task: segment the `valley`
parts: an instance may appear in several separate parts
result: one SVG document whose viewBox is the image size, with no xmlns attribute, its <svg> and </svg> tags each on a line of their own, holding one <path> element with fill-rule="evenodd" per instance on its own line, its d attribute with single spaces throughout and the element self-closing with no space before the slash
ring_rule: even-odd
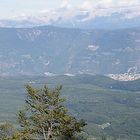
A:
<svg viewBox="0 0 140 140">
<path fill-rule="evenodd" d="M 66 105 L 70 110 L 70 111 L 75 117 L 85 119 L 88 125 L 85 128 L 85 135 L 88 135 L 90 137 L 97 137 L 106 136 L 109 138 L 117 138 L 120 140 L 140 140 L 140 135 L 139 131 L 140 127 L 140 119 L 139 121 L 140 112 L 139 108 L 140 108 L 140 80 L 126 82 L 118 81 L 109 78 L 104 76 L 96 75 L 82 75 L 72 76 L 60 75 L 58 76 L 53 76 L 49 77 L 39 76 L 1 77 L 0 80 L 0 122 L 8 121 L 14 123 L 16 127 L 16 117 L 17 111 L 23 107 L 26 96 L 25 85 L 30 84 L 36 87 L 41 87 L 46 84 L 51 88 L 59 85 L 63 85 L 62 96 L 66 98 Z"/>
<path fill-rule="evenodd" d="M 0 140 L 140 140 L 140 0 L 35 0 L 13 0 L 11 1 L 5 0 L 0 1 Z"/>
</svg>

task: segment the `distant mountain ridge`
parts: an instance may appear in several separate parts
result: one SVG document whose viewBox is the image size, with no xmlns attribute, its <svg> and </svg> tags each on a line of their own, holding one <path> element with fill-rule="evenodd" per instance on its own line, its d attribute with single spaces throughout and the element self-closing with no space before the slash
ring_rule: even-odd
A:
<svg viewBox="0 0 140 140">
<path fill-rule="evenodd" d="M 104 74 L 123 73 L 127 72 L 134 73 L 138 73 L 140 70 L 140 55 L 139 57 L 140 49 L 140 28 L 123 29 L 115 30 L 101 30 L 77 29 L 69 28 L 71 29 L 49 26 L 41 26 L 43 27 L 25 28 L 0 28 L 0 75 L 34 75 L 55 74 L 63 74 L 67 73 L 72 74 Z"/>
<path fill-rule="evenodd" d="M 0 27 L 22 28 L 41 26 L 45 26 L 48 25 L 60 27 L 71 28 L 91 29 L 108 29 L 106 30 L 113 29 L 121 29 L 132 28 L 140 26 L 140 18 L 139 13 L 133 13 L 134 11 L 131 13 L 129 10 L 125 9 L 125 10 L 120 12 L 119 9 L 115 12 L 111 13 L 105 13 L 108 11 L 101 12 L 101 10 L 96 16 L 93 11 L 80 11 L 76 13 L 75 14 L 75 15 L 65 18 L 65 11 L 61 9 L 60 11 L 56 11 L 55 15 L 52 14 L 54 13 L 42 13 L 41 15 L 35 16 L 25 16 L 27 15 L 19 16 L 7 19 L 0 19 Z M 58 13 L 61 11 L 63 13 Z M 99 14 L 100 12 L 102 13 L 100 14 Z"/>
</svg>

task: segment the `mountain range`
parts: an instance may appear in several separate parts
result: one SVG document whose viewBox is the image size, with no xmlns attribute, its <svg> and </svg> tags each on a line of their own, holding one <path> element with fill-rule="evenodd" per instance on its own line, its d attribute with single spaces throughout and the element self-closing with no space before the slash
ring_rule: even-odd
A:
<svg viewBox="0 0 140 140">
<path fill-rule="evenodd" d="M 0 75 L 44 75 L 67 74 L 71 74 L 71 76 L 75 74 L 116 74 L 129 72 L 130 73 L 139 73 L 140 67 L 140 27 L 124 29 L 109 30 L 93 29 L 83 29 L 63 28 L 51 26 L 40 26 L 42 27 L 22 28 L 0 28 Z"/>
<path fill-rule="evenodd" d="M 71 28 L 90 29 L 121 29 L 128 28 L 139 27 L 140 23 L 140 16 L 139 12 L 133 11 L 134 12 L 130 11 L 134 8 L 138 8 L 139 7 L 134 7 L 130 10 L 128 9 L 124 9 L 120 10 L 114 9 L 115 10 L 113 13 L 112 9 L 99 9 L 94 11 L 83 10 L 71 11 L 70 13 L 65 9 L 57 9 L 56 11 L 52 12 L 45 11 L 36 16 L 30 16 L 24 15 L 11 18 L 7 19 L 0 19 L 0 27 L 4 27 L 21 28 L 31 27 L 42 26 L 47 26 L 45 25 L 54 26 L 67 28 Z"/>
</svg>

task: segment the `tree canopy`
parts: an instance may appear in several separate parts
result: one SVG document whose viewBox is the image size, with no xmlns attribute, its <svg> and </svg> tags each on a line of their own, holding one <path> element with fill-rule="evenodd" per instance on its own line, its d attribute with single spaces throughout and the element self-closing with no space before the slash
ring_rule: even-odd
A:
<svg viewBox="0 0 140 140">
<path fill-rule="evenodd" d="M 20 126 L 20 128 L 18 131 L 14 132 L 11 130 L 11 126 L 7 124 L 4 124 L 4 125 L 0 127 L 3 128 L 0 134 L 4 138 L 1 140 L 17 140 L 15 139 L 22 140 L 72 140 L 76 140 L 76 134 L 80 133 L 86 124 L 83 120 L 78 120 L 73 116 L 70 113 L 66 107 L 64 103 L 65 99 L 61 97 L 61 92 L 62 86 L 60 86 L 50 90 L 46 85 L 42 88 L 33 88 L 32 86 L 28 85 L 26 87 L 27 95 L 27 97 L 25 101 L 25 105 L 24 109 L 19 111 L 18 116 L 18 122 Z"/>
</svg>

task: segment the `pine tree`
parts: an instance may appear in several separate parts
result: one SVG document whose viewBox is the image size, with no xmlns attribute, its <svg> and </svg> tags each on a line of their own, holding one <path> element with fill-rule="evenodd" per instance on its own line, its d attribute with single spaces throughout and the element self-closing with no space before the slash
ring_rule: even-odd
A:
<svg viewBox="0 0 140 140">
<path fill-rule="evenodd" d="M 62 86 L 59 87 L 52 90 L 49 90 L 47 86 L 45 86 L 41 89 L 33 88 L 32 86 L 28 85 L 26 86 L 27 92 L 26 106 L 24 110 L 19 111 L 18 117 L 19 123 L 22 129 L 21 130 L 20 134 L 22 139 L 27 140 L 41 139 L 48 140 L 61 139 L 66 140 L 64 139 L 70 140 L 75 139 L 74 136 L 77 133 L 81 132 L 83 127 L 87 124 L 82 120 L 78 120 L 69 113 L 67 108 L 64 105 L 64 99 L 60 97 L 60 92 L 62 88 Z"/>
<path fill-rule="evenodd" d="M 12 136 L 14 132 L 14 130 L 13 126 L 9 123 L 5 122 L 6 123 L 2 123 L 0 126 L 0 140 L 8 140 L 12 139 Z"/>
</svg>

